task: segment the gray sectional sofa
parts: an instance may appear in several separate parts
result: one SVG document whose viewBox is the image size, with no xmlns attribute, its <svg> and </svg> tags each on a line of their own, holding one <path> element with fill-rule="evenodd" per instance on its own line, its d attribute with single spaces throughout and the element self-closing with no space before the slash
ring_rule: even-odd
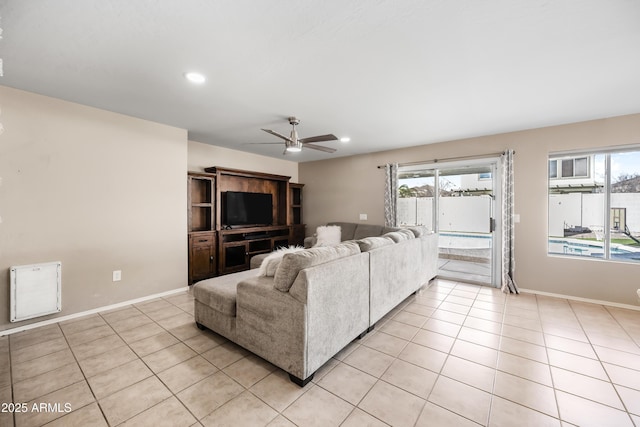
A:
<svg viewBox="0 0 640 427">
<path fill-rule="evenodd" d="M 314 372 L 354 339 L 364 335 L 389 311 L 436 275 L 437 245 L 437 234 L 426 233 L 421 229 L 409 229 L 343 242 L 336 246 L 313 248 L 283 255 L 272 277 L 259 275 L 256 269 L 205 280 L 194 285 L 195 307 L 195 321 L 201 329 L 207 327 L 288 372 L 292 381 L 302 386 L 312 379 Z"/>
</svg>

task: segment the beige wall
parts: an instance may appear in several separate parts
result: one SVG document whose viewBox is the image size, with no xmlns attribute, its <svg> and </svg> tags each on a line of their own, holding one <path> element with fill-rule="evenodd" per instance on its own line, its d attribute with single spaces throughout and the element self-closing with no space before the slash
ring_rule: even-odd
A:
<svg viewBox="0 0 640 427">
<path fill-rule="evenodd" d="M 9 266 L 55 261 L 62 261 L 62 316 L 186 286 L 187 276 L 186 194 L 187 136 L 183 130 L 30 93 L 0 86 L 0 118 L 6 130 L 0 137 L 0 308 L 0 330 L 48 319 L 54 315 L 14 324 L 9 324 Z M 122 270 L 122 282 L 112 282 L 112 270 Z"/>
<path fill-rule="evenodd" d="M 300 181 L 305 183 L 304 220 L 308 225 L 308 235 L 316 226 L 329 221 L 345 221 L 358 222 L 359 213 L 369 214 L 367 223 L 376 224 L 383 223 L 384 171 L 375 167 L 390 162 L 399 163 L 450 157 L 480 155 L 502 151 L 510 148 L 516 150 L 514 165 L 515 177 L 515 210 L 522 220 L 516 227 L 516 281 L 520 287 L 533 290 L 634 305 L 638 305 L 636 289 L 640 287 L 640 264 L 634 264 L 547 256 L 547 157 L 549 152 L 634 144 L 640 144 L 640 114 L 600 120 L 441 143 L 358 156 L 304 163 L 299 165 Z"/>
<path fill-rule="evenodd" d="M 216 166 L 281 175 L 291 177 L 291 182 L 298 182 L 298 163 L 290 161 L 243 152 L 193 141 L 188 141 L 188 170 L 191 171 L 203 172 L 206 167 Z"/>
</svg>

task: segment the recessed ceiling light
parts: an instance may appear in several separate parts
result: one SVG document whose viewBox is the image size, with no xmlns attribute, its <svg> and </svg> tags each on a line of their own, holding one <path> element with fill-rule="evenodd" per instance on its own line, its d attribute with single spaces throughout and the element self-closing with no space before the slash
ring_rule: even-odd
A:
<svg viewBox="0 0 640 427">
<path fill-rule="evenodd" d="M 184 75 L 186 79 L 193 83 L 200 84 L 204 83 L 206 80 L 205 76 L 199 73 L 195 72 L 188 72 L 184 74 Z"/>
<path fill-rule="evenodd" d="M 342 137 L 341 139 L 340 137 L 340 142 L 345 143 L 350 142 L 350 137 Z"/>
</svg>

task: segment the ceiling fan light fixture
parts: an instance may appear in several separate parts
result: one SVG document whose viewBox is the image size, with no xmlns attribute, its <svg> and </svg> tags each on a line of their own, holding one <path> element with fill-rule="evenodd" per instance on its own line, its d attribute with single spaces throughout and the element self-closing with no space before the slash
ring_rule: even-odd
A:
<svg viewBox="0 0 640 427">
<path fill-rule="evenodd" d="M 341 143 L 345 143 L 350 142 L 351 138 L 346 136 L 345 137 L 341 137 L 340 140 Z"/>
<path fill-rule="evenodd" d="M 303 147 L 329 153 L 334 153 L 336 149 L 319 145 L 315 145 L 316 142 L 337 141 L 338 139 L 334 134 L 319 135 L 311 137 L 299 138 L 295 127 L 301 122 L 297 117 L 289 117 L 288 119 L 290 124 L 292 125 L 292 129 L 288 137 L 275 131 L 268 129 L 260 129 L 283 140 L 285 144 L 285 150 L 283 154 L 290 152 L 298 152 L 302 151 Z"/>
<path fill-rule="evenodd" d="M 289 152 L 298 152 L 302 151 L 302 144 L 296 141 L 296 142 L 287 141 L 285 142 L 286 146 L 286 151 Z"/>
<path fill-rule="evenodd" d="M 206 77 L 202 74 L 195 72 L 185 72 L 184 77 L 189 81 L 196 84 L 201 84 L 205 82 L 206 81 Z"/>
</svg>

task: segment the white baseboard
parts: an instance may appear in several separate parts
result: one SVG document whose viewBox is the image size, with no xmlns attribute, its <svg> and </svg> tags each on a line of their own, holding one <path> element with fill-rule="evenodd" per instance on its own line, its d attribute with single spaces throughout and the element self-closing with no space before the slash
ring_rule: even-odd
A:
<svg viewBox="0 0 640 427">
<path fill-rule="evenodd" d="M 618 303 L 607 301 L 591 299 L 579 297 L 547 292 L 540 291 L 528 289 L 519 288 L 520 292 L 540 295 L 583 302 L 613 307 L 633 310 L 640 311 L 640 306 Z"/>
<path fill-rule="evenodd" d="M 31 329 L 52 324 L 74 319 L 96 313 L 115 309 L 129 305 L 138 303 L 187 291 L 190 287 L 184 287 L 135 299 L 97 308 L 51 319 L 46 320 L 0 331 L 0 336 L 4 336 Z"/>
</svg>

